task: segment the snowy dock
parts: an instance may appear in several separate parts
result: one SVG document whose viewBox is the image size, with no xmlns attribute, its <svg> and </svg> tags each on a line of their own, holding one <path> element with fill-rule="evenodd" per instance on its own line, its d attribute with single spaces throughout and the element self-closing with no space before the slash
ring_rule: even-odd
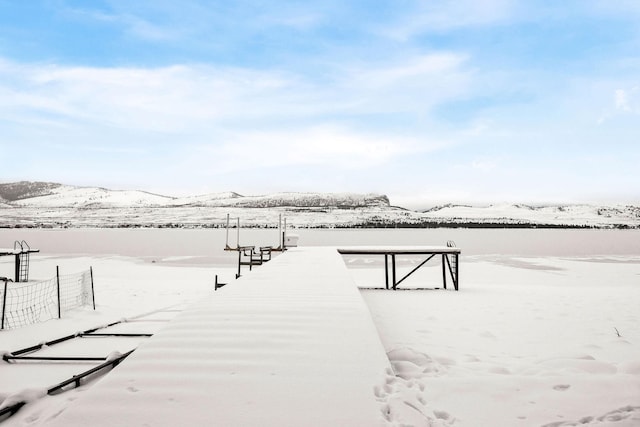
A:
<svg viewBox="0 0 640 427">
<path fill-rule="evenodd" d="M 117 368 L 76 400 L 49 425 L 56 426 L 175 426 L 180 425 L 263 426 L 377 426 L 385 424 L 383 406 L 379 399 L 390 365 L 368 310 L 336 249 L 304 247 L 292 249 L 190 307 L 144 344 Z"/>
</svg>

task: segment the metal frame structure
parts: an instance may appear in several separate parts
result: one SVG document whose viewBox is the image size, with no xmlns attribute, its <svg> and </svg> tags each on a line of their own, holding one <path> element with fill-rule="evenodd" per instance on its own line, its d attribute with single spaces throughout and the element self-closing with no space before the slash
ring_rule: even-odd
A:
<svg viewBox="0 0 640 427">
<path fill-rule="evenodd" d="M 385 261 L 385 288 L 396 290 L 399 285 L 421 267 L 436 256 L 440 255 L 442 259 L 442 276 L 444 289 L 447 289 L 447 271 L 451 278 L 455 290 L 459 291 L 459 258 L 461 250 L 457 248 L 451 242 L 446 246 L 404 247 L 367 247 L 337 248 L 338 252 L 343 255 L 384 255 Z M 408 273 L 398 280 L 397 274 L 396 259 L 397 255 L 427 255 L 425 259 Z M 391 272 L 391 282 L 388 274 Z M 389 268 L 391 264 L 391 271 Z"/>
<path fill-rule="evenodd" d="M 256 249 L 255 245 L 240 245 L 240 217 L 234 218 L 236 221 L 236 247 L 229 246 L 229 232 L 231 225 L 231 219 L 229 214 L 227 214 L 226 225 L 226 232 L 225 251 L 238 251 L 238 270 L 234 278 L 238 279 L 241 275 L 241 266 L 249 266 L 250 272 L 254 266 L 258 266 L 271 260 L 272 252 L 282 252 L 286 250 L 285 240 L 287 221 L 279 215 L 278 231 L 279 239 L 279 243 L 277 247 L 269 246 L 262 246 Z M 216 277 L 216 283 L 215 288 L 216 290 L 226 284 L 219 284 Z"/>
<path fill-rule="evenodd" d="M 236 223 L 236 247 L 229 246 L 229 231 L 231 227 L 231 219 L 229 214 L 227 214 L 225 230 L 226 228 L 226 238 L 224 250 L 233 251 L 243 250 L 250 246 L 244 246 L 240 245 L 240 232 L 241 228 L 240 223 L 240 217 L 233 218 Z M 269 246 L 271 251 L 282 251 L 286 250 L 285 239 L 287 224 L 286 218 L 282 218 L 282 215 L 279 215 L 278 230 L 278 247 Z"/>
<path fill-rule="evenodd" d="M 29 266 L 30 254 L 39 252 L 39 250 L 30 248 L 26 241 L 22 240 L 23 241 L 15 241 L 13 250 L 9 249 L 0 249 L 0 256 L 8 256 L 13 255 L 15 260 L 15 271 L 14 282 L 24 282 L 28 281 L 29 271 Z"/>
<path fill-rule="evenodd" d="M 48 363 L 53 362 L 68 363 L 103 362 L 96 366 L 68 378 L 52 386 L 47 387 L 46 391 L 47 395 L 54 395 L 72 388 L 80 387 L 83 383 L 91 380 L 96 374 L 115 367 L 136 350 L 134 349 L 115 356 L 80 357 L 76 356 L 33 356 L 32 354 L 46 348 L 78 338 L 91 338 L 98 339 L 103 337 L 144 338 L 152 337 L 152 333 L 125 333 L 109 332 L 105 330 L 115 325 L 137 321 L 169 321 L 165 319 L 143 319 L 143 317 L 159 312 L 179 311 L 167 307 L 127 319 L 123 319 L 101 326 L 55 339 L 8 353 L 3 354 L 1 358 L 4 362 L 13 364 L 22 362 L 29 363 L 41 362 Z M 28 402 L 24 401 L 20 401 L 0 409 L 0 423 L 20 410 Z"/>
</svg>

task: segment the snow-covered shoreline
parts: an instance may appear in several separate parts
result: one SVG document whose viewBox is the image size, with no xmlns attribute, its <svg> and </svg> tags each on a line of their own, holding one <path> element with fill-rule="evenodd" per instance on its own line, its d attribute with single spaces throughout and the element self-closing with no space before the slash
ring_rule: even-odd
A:
<svg viewBox="0 0 640 427">
<path fill-rule="evenodd" d="M 42 207 L 0 207 L 0 228 L 187 228 L 225 228 L 227 215 L 242 218 L 242 226 L 248 228 L 276 228 L 280 216 L 287 218 L 290 228 L 501 228 L 616 228 L 623 229 L 640 227 L 640 208 L 632 206 L 612 206 L 608 207 L 584 205 L 570 208 L 552 207 L 529 209 L 514 206 L 497 208 L 462 208 L 458 210 L 447 207 L 442 211 L 417 212 L 395 207 L 382 207 L 378 206 L 353 208 L 323 207 L 230 208 L 193 206 L 187 207 L 87 208 L 65 207 L 46 208 Z"/>
</svg>

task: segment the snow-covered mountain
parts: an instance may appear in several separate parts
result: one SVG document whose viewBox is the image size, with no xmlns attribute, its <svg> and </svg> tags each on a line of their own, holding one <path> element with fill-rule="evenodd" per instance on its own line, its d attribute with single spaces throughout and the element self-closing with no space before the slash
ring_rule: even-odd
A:
<svg viewBox="0 0 640 427">
<path fill-rule="evenodd" d="M 234 193 L 235 197 L 224 199 L 220 198 L 211 200 L 202 205 L 207 206 L 220 206 L 254 208 L 274 208 L 278 207 L 317 208 L 340 208 L 351 209 L 355 208 L 376 206 L 385 207 L 389 207 L 389 200 L 385 195 L 369 194 L 339 193 L 322 194 L 320 193 L 278 193 L 269 195 L 255 196 L 241 196 Z"/>
<path fill-rule="evenodd" d="M 256 208 L 294 207 L 303 208 L 316 208 L 331 207 L 347 209 L 372 206 L 390 206 L 387 196 L 374 194 L 334 193 L 280 193 L 256 196 L 243 196 L 237 193 L 231 192 L 182 197 L 172 197 L 154 194 L 142 191 L 115 190 L 93 187 L 80 187 L 49 183 L 19 182 L 21 183 L 0 184 L 0 201 L 16 207 L 67 208 L 130 208 L 153 207 L 233 207 Z"/>
<path fill-rule="evenodd" d="M 8 202 L 31 198 L 32 197 L 44 196 L 52 193 L 57 188 L 62 187 L 62 184 L 43 182 L 19 181 L 21 182 L 7 183 L 0 183 L 0 202 Z"/>
<path fill-rule="evenodd" d="M 86 188 L 67 186 L 60 186 L 52 189 L 46 194 L 21 199 L 10 203 L 14 206 L 23 207 L 46 207 L 50 208 L 61 207 L 92 208 L 142 207 L 145 206 L 156 206 L 169 204 L 174 200 L 173 198 L 139 191 L 127 191 L 109 190 L 102 188 Z"/>
<path fill-rule="evenodd" d="M 420 212 L 391 206 L 387 196 L 376 194 L 332 193 L 280 193 L 257 196 L 245 196 L 231 192 L 182 197 L 172 197 L 140 191 L 126 191 L 92 187 L 78 187 L 52 183 L 32 182 L 0 184 L 0 227 L 219 227 L 224 225 L 227 214 L 241 218 L 245 226 L 274 226 L 281 214 L 295 227 L 559 227 L 640 228 L 640 207 L 627 205 L 611 206 L 578 205 L 556 206 L 494 205 L 481 207 L 477 206 L 447 205 Z"/>
</svg>

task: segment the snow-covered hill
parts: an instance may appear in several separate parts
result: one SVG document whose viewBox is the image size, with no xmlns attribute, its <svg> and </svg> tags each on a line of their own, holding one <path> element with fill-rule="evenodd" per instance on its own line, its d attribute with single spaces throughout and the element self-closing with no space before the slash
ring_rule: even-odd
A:
<svg viewBox="0 0 640 427">
<path fill-rule="evenodd" d="M 0 185 L 0 227 L 224 227 L 227 214 L 241 218 L 244 226 L 267 227 L 276 225 L 280 215 L 285 216 L 292 227 L 569 227 L 640 228 L 640 207 L 627 205 L 611 206 L 576 205 L 558 206 L 495 205 L 482 207 L 447 205 L 420 212 L 391 206 L 387 196 L 375 194 L 332 193 L 281 193 L 257 196 L 245 196 L 231 192 L 182 197 L 171 197 L 140 191 L 125 191 L 91 187 L 77 187 L 51 183 L 21 182 Z"/>
<path fill-rule="evenodd" d="M 62 184 L 42 182 L 19 181 L 21 182 L 7 183 L 0 183 L 0 201 L 4 202 L 4 201 L 8 202 L 51 194 L 53 190 L 62 186 Z"/>
<path fill-rule="evenodd" d="M 505 222 L 565 226 L 589 226 L 598 227 L 619 226 L 638 227 L 640 223 L 640 207 L 628 205 L 605 206 L 583 205 L 543 206 L 534 206 L 518 204 L 501 204 L 481 207 L 458 205 L 448 205 L 431 209 L 423 213 L 424 217 L 436 220 L 446 220 L 452 222 L 469 222 L 498 224 Z"/>
<path fill-rule="evenodd" d="M 61 186 L 51 190 L 50 194 L 34 197 L 26 198 L 13 202 L 12 205 L 22 207 L 40 207 L 44 208 L 65 207 L 88 208 L 104 208 L 135 207 L 154 206 L 170 204 L 174 199 L 172 198 L 139 191 L 121 191 L 109 190 L 101 188 L 84 188 L 65 186 Z"/>
<path fill-rule="evenodd" d="M 0 184 L 0 197 L 6 199 L 5 203 L 17 207 L 46 208 L 117 208 L 168 207 L 230 207 L 263 208 L 288 207 L 311 208 L 333 207 L 345 209 L 373 206 L 389 206 L 389 200 L 385 195 L 372 194 L 334 193 L 329 194 L 319 193 L 280 193 L 256 196 L 243 196 L 237 193 L 231 192 L 182 197 L 177 198 L 138 191 L 109 190 L 104 188 L 90 187 L 80 187 L 49 183 L 20 182 L 9 184 Z"/>
</svg>

